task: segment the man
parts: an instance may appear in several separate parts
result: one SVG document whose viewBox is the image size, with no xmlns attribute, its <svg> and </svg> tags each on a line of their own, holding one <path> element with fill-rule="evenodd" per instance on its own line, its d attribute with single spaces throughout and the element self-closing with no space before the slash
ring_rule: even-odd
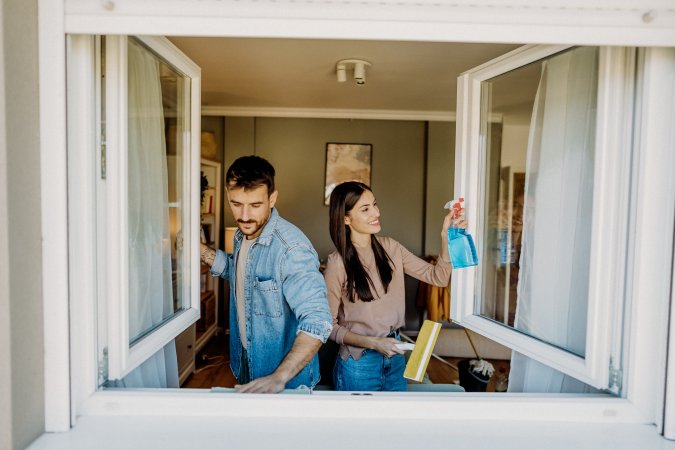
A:
<svg viewBox="0 0 675 450">
<path fill-rule="evenodd" d="M 233 255 L 201 245 L 201 260 L 211 267 L 211 275 L 226 278 L 230 281 L 230 364 L 238 383 L 235 387 L 239 392 L 274 393 L 301 386 L 314 387 L 319 379 L 317 351 L 329 336 L 332 328 L 332 319 L 328 305 L 325 283 L 319 269 L 318 257 L 309 240 L 298 228 L 281 218 L 274 207 L 278 194 L 274 186 L 275 170 L 269 162 L 257 156 L 247 156 L 237 159 L 229 168 L 226 175 L 226 190 L 229 203 L 238 227 L 235 237 Z"/>
</svg>

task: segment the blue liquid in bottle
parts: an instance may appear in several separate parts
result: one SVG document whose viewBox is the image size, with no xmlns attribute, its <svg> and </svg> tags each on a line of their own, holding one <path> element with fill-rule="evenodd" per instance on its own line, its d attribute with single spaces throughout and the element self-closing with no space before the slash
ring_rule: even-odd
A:
<svg viewBox="0 0 675 450">
<path fill-rule="evenodd" d="M 454 269 L 457 269 L 474 266 L 478 266 L 478 258 L 473 238 L 465 229 L 450 227 L 448 230 L 448 249 L 451 262 Z"/>
</svg>

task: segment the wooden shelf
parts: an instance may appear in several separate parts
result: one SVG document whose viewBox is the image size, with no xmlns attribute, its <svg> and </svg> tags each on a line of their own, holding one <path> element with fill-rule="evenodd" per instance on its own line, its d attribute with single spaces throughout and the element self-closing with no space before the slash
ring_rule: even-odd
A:
<svg viewBox="0 0 675 450">
<path fill-rule="evenodd" d="M 218 313 L 220 293 L 220 279 L 211 277 L 209 266 L 200 263 L 200 316 L 199 320 L 182 333 L 177 341 L 177 347 L 180 383 L 184 382 L 195 369 L 195 358 L 198 354 L 216 333 L 218 329 Z M 212 248 L 219 248 L 220 224 L 220 203 L 222 191 L 221 184 L 221 166 L 219 162 L 202 159 L 201 166 L 202 171 L 208 179 L 207 195 L 204 200 L 209 202 L 208 207 L 201 209 L 200 223 L 204 231 L 203 238 L 210 241 L 207 245 Z"/>
</svg>

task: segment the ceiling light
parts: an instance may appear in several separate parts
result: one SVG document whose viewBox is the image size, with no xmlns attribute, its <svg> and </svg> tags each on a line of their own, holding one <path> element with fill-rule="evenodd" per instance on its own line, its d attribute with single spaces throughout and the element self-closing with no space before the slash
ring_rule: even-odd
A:
<svg viewBox="0 0 675 450">
<path fill-rule="evenodd" d="M 338 64 L 337 67 L 337 81 L 341 83 L 346 81 L 346 68 L 344 64 Z"/>
<path fill-rule="evenodd" d="M 371 66 L 370 62 L 358 59 L 345 59 L 337 62 L 336 65 L 337 81 L 342 82 L 346 81 L 346 73 L 348 69 L 352 69 L 355 83 L 359 86 L 365 85 L 366 81 L 366 68 Z"/>
<path fill-rule="evenodd" d="M 359 63 L 355 63 L 354 74 L 354 79 L 357 85 L 364 85 L 366 80 L 365 77 L 365 66 L 363 62 L 357 62 Z"/>
</svg>

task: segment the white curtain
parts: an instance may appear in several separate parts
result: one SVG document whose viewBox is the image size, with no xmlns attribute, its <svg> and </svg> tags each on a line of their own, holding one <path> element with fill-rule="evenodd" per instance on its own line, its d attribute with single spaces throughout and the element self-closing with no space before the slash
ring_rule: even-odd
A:
<svg viewBox="0 0 675 450">
<path fill-rule="evenodd" d="M 515 328 L 544 341 L 583 356 L 586 342 L 590 240 L 592 214 L 598 49 L 585 47 L 572 50 L 552 57 L 543 63 L 542 73 L 534 104 L 528 143 L 523 230 L 519 280 L 517 288 L 518 302 L 515 321 Z M 511 365 L 509 391 L 522 392 L 587 392 L 587 386 L 553 369 L 514 352 Z"/>
<path fill-rule="evenodd" d="M 128 134 L 129 147 L 128 156 L 129 264 L 129 333 L 132 340 L 144 334 L 174 313 L 168 202 L 168 183 L 165 135 L 159 62 L 150 52 L 131 41 L 128 46 L 128 107 L 129 111 Z M 178 387 L 178 372 L 175 345 L 173 341 L 124 378 L 122 385 L 126 387 Z"/>
</svg>

